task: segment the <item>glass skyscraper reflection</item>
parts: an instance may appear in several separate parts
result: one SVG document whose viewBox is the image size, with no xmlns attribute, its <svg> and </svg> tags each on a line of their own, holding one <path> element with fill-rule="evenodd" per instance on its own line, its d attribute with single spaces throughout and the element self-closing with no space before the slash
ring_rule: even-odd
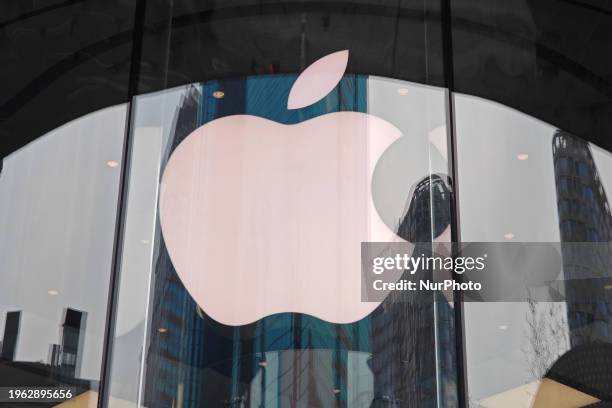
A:
<svg viewBox="0 0 612 408">
<path fill-rule="evenodd" d="M 568 315 L 571 346 L 577 346 L 594 342 L 607 341 L 612 335 L 612 304 L 605 302 L 589 302 L 583 294 L 587 290 L 593 296 L 606 291 L 601 279 L 592 278 L 608 278 L 612 276 L 612 249 L 608 246 L 612 239 L 612 216 L 608 199 L 590 149 L 587 143 L 565 132 L 558 131 L 553 138 L 553 148 L 560 228 L 562 242 L 590 242 L 607 244 L 608 250 L 597 251 L 597 255 L 588 247 L 566 247 L 563 256 L 563 268 L 565 276 L 569 281 L 590 278 L 592 282 L 587 289 L 583 286 L 578 289 L 569 286 L 567 295 Z"/>
</svg>

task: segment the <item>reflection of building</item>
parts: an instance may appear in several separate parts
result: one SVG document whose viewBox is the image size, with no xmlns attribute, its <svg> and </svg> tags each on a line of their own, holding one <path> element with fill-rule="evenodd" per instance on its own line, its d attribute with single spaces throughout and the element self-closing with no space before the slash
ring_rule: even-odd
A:
<svg viewBox="0 0 612 408">
<path fill-rule="evenodd" d="M 20 329 L 23 315 L 22 311 L 12 311 L 6 313 L 6 317 L 0 359 L 0 387 L 16 386 L 25 387 L 53 387 L 66 386 L 75 387 L 76 394 L 97 387 L 97 383 L 79 378 L 83 352 L 85 326 L 87 313 L 70 308 L 66 308 L 61 323 L 60 344 L 50 344 L 48 362 L 38 361 L 19 361 L 19 343 L 25 341 L 20 334 Z"/>
<path fill-rule="evenodd" d="M 562 242 L 605 243 L 612 241 L 612 217 L 609 204 L 592 155 L 587 142 L 558 130 L 553 139 L 553 155 L 556 184 L 560 234 Z M 563 269 L 567 282 L 566 293 L 571 347 L 595 340 L 609 340 L 612 335 L 612 305 L 604 302 L 589 302 L 589 296 L 606 290 L 600 282 L 583 283 L 580 288 L 573 287 L 572 280 L 597 277 L 602 278 L 611 276 L 612 252 L 599 249 L 597 254 L 602 256 L 593 256 L 592 248 L 585 246 L 564 246 L 563 251 Z"/>
<path fill-rule="evenodd" d="M 21 315 L 21 311 L 12 311 L 6 313 L 6 318 L 1 350 L 0 359 L 9 361 L 13 361 L 15 357 L 18 338 Z"/>
<path fill-rule="evenodd" d="M 48 364 L 52 367 L 60 367 L 61 375 L 67 378 L 74 378 L 79 377 L 81 364 L 83 356 L 84 339 L 86 318 L 87 313 L 70 308 L 65 308 L 62 321 L 60 334 L 61 344 L 50 344 L 49 349 Z M 17 352 L 20 339 L 20 329 L 22 317 L 22 311 L 11 311 L 6 313 L 6 317 L 2 343 L 2 348 L 0 356 L 0 360 L 5 361 L 18 361 L 18 356 Z"/>
<path fill-rule="evenodd" d="M 192 399 L 196 401 L 203 397 L 199 385 L 198 369 L 201 364 L 202 354 L 198 349 L 201 345 L 199 341 L 203 335 L 203 322 L 197 315 L 195 305 L 178 278 L 170 260 L 165 246 L 162 242 L 155 270 L 154 296 L 155 302 L 152 306 L 151 337 L 147 354 L 147 379 L 145 397 L 145 406 L 175 406 L 179 398 L 183 407 L 193 406 Z M 169 153 L 192 131 L 198 126 L 198 111 L 200 104 L 200 93 L 195 87 L 191 87 L 182 100 L 175 114 L 175 125 L 173 138 L 168 148 Z M 182 344 L 183 338 L 189 339 L 189 344 Z M 184 378 L 190 379 L 187 383 Z"/>
<path fill-rule="evenodd" d="M 61 363 L 60 363 L 62 375 L 69 377 L 79 377 L 83 354 L 84 337 L 86 322 L 86 313 L 69 308 L 64 311 L 64 317 L 62 326 L 61 347 Z"/>
<path fill-rule="evenodd" d="M 374 407 L 435 407 L 437 402 L 436 381 L 435 323 L 442 321 L 446 322 L 438 328 L 442 330 L 437 340 L 445 342 L 438 348 L 445 353 L 439 357 L 440 363 L 446 365 L 444 383 L 449 382 L 455 384 L 453 373 L 453 347 L 452 324 L 452 310 L 449 304 L 441 297 L 435 306 L 432 292 L 420 291 L 414 292 L 392 291 L 381 307 L 374 312 L 372 317 L 373 343 L 372 371 L 374 372 Z M 399 222 L 397 234 L 410 242 L 417 243 L 415 253 L 430 253 L 432 240 L 440 235 L 450 224 L 450 185 L 447 176 L 434 174 L 423 178 L 412 190 L 411 198 L 405 214 Z M 431 278 L 431 271 L 423 271 L 423 278 Z M 451 405 L 442 394 L 440 403 Z M 438 315 L 437 320 L 433 313 L 436 307 Z"/>
<path fill-rule="evenodd" d="M 553 147 L 554 167 L 557 188 L 559 219 L 562 242 L 606 242 L 612 239 L 612 218 L 608 201 L 587 142 L 560 131 L 558 131 L 553 140 Z"/>
<path fill-rule="evenodd" d="M 404 216 L 400 221 L 397 230 L 397 234 L 409 242 L 431 242 L 441 234 L 450 224 L 450 181 L 448 177 L 443 175 L 434 174 L 427 176 L 417 183 L 412 190 L 412 198 Z"/>
</svg>

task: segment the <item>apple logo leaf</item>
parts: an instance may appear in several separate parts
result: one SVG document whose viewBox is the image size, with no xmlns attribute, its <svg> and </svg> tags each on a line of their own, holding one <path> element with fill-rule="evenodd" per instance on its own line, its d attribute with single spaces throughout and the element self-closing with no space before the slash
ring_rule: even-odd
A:
<svg viewBox="0 0 612 408">
<path fill-rule="evenodd" d="M 325 56 L 319 59 L 306 68 L 299 76 L 292 87 L 289 94 L 287 108 L 291 110 L 305 107 L 313 104 L 322 99 L 333 90 L 340 81 L 346 70 L 348 62 L 349 54 L 349 50 L 342 50 Z"/>
</svg>

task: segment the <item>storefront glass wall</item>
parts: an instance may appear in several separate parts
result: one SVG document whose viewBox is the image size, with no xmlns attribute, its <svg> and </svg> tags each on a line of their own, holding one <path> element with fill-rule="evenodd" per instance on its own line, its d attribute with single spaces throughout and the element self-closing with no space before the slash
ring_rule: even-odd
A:
<svg viewBox="0 0 612 408">
<path fill-rule="evenodd" d="M 597 401 L 612 398 L 605 369 L 588 370 L 610 353 L 609 303 L 586 300 L 583 292 L 573 292 L 564 302 L 459 303 L 451 296 L 424 299 L 416 306 L 390 299 L 355 323 L 334 324 L 322 318 L 286 310 L 244 325 L 225 325 L 210 317 L 196 302 L 177 273 L 160 227 L 160 182 L 175 149 L 197 128 L 232 115 L 253 115 L 292 126 L 333 113 L 358 112 L 384 119 L 402 134 L 379 159 L 372 180 L 372 199 L 384 224 L 406 240 L 426 242 L 449 240 L 500 242 L 609 242 L 612 159 L 609 138 L 612 58 L 605 39 L 609 37 L 612 15 L 604 4 L 558 0 L 534 1 L 454 1 L 220 2 L 139 0 L 135 2 L 109 1 L 53 2 L 38 6 L 3 7 L 1 69 L 4 91 L 0 97 L 0 270 L 3 282 L 0 299 L 1 386 L 73 386 L 79 395 L 74 402 L 110 406 L 349 406 L 532 406 L 545 377 L 581 390 Z M 287 96 L 298 74 L 314 61 L 337 50 L 349 50 L 348 68 L 340 84 L 322 102 L 297 110 L 286 110 Z M 563 253 L 563 276 L 579 280 L 586 269 L 608 276 L 609 260 L 594 261 Z M 342 160 L 342 150 L 314 149 L 312 157 Z M 252 208 L 240 208 L 233 222 L 243 225 Z M 306 215 L 297 213 L 283 221 L 306 226 Z M 227 296 L 227 305 L 238 310 L 245 299 Z M 258 191 L 244 183 L 234 188 L 245 195 Z M 263 288 L 272 288 L 271 280 L 261 279 Z"/>
</svg>

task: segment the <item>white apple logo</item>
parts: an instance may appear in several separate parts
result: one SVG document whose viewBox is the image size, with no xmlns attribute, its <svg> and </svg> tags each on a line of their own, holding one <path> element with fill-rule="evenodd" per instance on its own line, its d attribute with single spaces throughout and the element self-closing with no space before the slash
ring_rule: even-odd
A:
<svg viewBox="0 0 612 408">
<path fill-rule="evenodd" d="M 285 125 L 259 117 L 247 115 L 228 116 L 209 122 L 192 132 L 173 152 L 163 173 L 160 195 L 160 218 L 163 235 L 173 264 L 185 287 L 198 304 L 210 317 L 226 325 L 244 325 L 275 313 L 294 312 L 309 314 L 334 323 L 348 323 L 362 319 L 375 309 L 380 303 L 361 301 L 360 244 L 369 241 L 386 242 L 397 241 L 398 237 L 386 226 L 375 211 L 370 192 L 371 177 L 377 160 L 388 146 L 402 135 L 398 129 L 381 118 L 361 112 L 337 112 L 323 115 L 294 125 Z M 300 75 L 291 89 L 288 101 L 288 109 L 302 108 L 321 99 L 334 88 L 343 76 L 348 60 L 348 50 L 328 55 L 315 62 Z"/>
</svg>

